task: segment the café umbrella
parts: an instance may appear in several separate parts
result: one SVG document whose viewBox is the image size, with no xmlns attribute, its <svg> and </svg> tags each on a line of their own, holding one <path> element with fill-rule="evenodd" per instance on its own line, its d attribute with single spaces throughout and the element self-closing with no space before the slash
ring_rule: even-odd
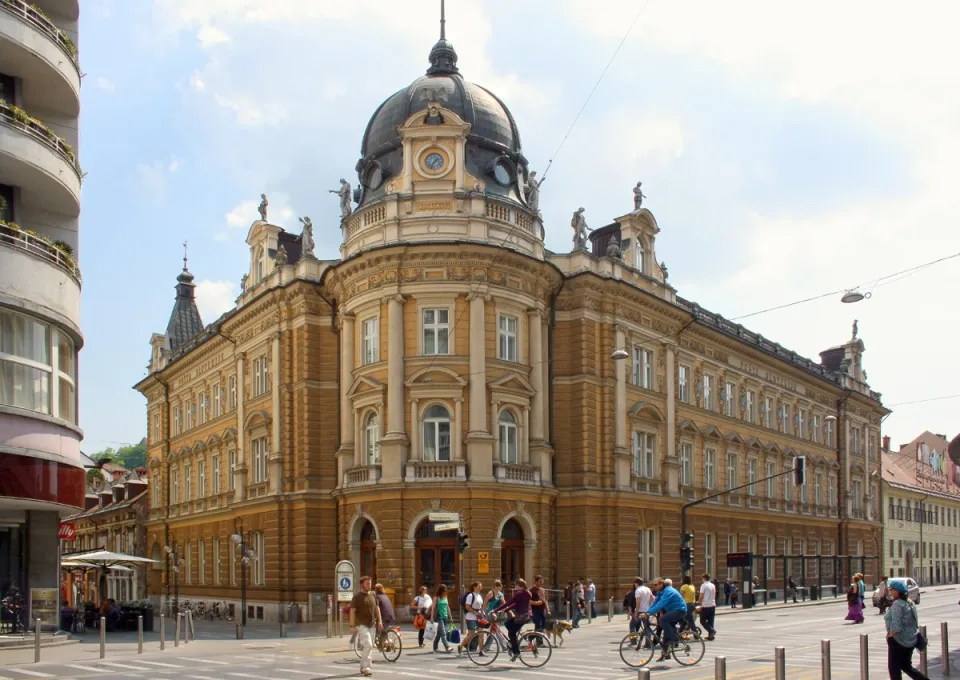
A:
<svg viewBox="0 0 960 680">
<path fill-rule="evenodd" d="M 82 566 L 86 569 L 97 569 L 101 571 L 98 580 L 98 592 L 103 592 L 106 585 L 100 583 L 105 580 L 105 575 L 108 570 L 114 570 L 118 571 L 142 564 L 157 563 L 156 560 L 138 556 L 104 550 L 100 549 L 82 553 L 72 553 L 63 560 L 60 566 Z"/>
</svg>

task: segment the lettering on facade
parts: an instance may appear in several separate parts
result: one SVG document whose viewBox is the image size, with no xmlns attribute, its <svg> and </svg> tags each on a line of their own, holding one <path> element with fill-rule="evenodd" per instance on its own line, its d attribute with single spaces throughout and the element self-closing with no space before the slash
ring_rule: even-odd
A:
<svg viewBox="0 0 960 680">
<path fill-rule="evenodd" d="M 417 203 L 415 208 L 416 212 L 447 211 L 452 211 L 452 203 L 444 201 L 432 201 L 428 202 Z"/>
<path fill-rule="evenodd" d="M 770 371 L 765 371 L 763 376 L 766 381 L 786 389 L 793 391 L 798 391 L 798 387 L 796 383 L 769 372 Z"/>
</svg>

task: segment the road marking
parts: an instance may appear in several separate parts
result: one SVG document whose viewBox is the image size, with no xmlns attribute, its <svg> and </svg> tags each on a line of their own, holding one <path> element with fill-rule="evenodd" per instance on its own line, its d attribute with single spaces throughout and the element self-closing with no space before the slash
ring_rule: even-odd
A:
<svg viewBox="0 0 960 680">
<path fill-rule="evenodd" d="M 38 677 L 43 677 L 50 678 L 55 676 L 45 673 L 27 670 L 15 668 L 7 668 L 6 670 L 9 672 L 21 673 L 29 676 Z"/>
<path fill-rule="evenodd" d="M 87 671 L 107 673 L 111 673 L 116 672 L 109 669 L 104 669 L 88 666 L 76 664 L 64 664 L 68 667 L 74 668 Z"/>
<path fill-rule="evenodd" d="M 233 677 L 250 678 L 256 680 L 275 680 L 269 677 L 245 673 L 230 672 L 225 674 Z"/>
<path fill-rule="evenodd" d="M 192 675 L 187 675 L 186 678 L 190 678 L 192 680 L 217 680 L 217 679 L 210 676 Z"/>
<path fill-rule="evenodd" d="M 141 667 L 134 666 L 109 662 L 102 661 L 98 664 L 103 665 L 110 666 L 126 670 L 130 670 L 141 671 L 148 670 Z"/>
<path fill-rule="evenodd" d="M 183 666 L 174 664 L 142 660 L 138 660 L 139 663 L 147 664 L 152 666 L 156 666 L 174 668 L 183 668 Z"/>
<path fill-rule="evenodd" d="M 220 665 L 229 665 L 229 662 L 219 661 L 208 659 L 198 658 L 194 658 L 178 657 L 179 660 L 182 660 L 194 662 L 199 662 Z"/>
<path fill-rule="evenodd" d="M 278 668 L 274 670 L 278 671 L 276 672 L 292 673 L 296 674 L 316 676 L 316 673 L 311 671 L 304 671 L 292 669 L 282 669 Z"/>
</svg>

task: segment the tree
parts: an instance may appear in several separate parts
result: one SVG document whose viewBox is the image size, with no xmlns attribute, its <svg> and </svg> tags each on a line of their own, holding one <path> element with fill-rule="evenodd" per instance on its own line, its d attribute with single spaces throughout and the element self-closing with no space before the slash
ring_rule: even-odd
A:
<svg viewBox="0 0 960 680">
<path fill-rule="evenodd" d="M 135 445 L 120 447 L 116 452 L 115 458 L 118 463 L 130 470 L 146 466 L 147 456 L 146 446 L 143 441 Z"/>
</svg>

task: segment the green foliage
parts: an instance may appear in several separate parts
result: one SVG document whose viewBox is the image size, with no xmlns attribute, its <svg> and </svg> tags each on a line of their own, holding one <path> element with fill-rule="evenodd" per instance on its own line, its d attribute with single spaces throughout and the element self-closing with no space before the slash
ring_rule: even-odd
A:
<svg viewBox="0 0 960 680">
<path fill-rule="evenodd" d="M 86 486 L 91 487 L 100 487 L 105 481 L 100 470 L 97 468 L 91 468 L 86 471 L 85 480 Z"/>
<path fill-rule="evenodd" d="M 108 447 L 101 451 L 90 455 L 90 458 L 99 464 L 110 463 L 120 465 L 127 469 L 132 470 L 138 467 L 145 467 L 147 458 L 146 448 L 146 444 L 137 444 L 130 446 L 122 446 L 118 449 Z"/>
</svg>

